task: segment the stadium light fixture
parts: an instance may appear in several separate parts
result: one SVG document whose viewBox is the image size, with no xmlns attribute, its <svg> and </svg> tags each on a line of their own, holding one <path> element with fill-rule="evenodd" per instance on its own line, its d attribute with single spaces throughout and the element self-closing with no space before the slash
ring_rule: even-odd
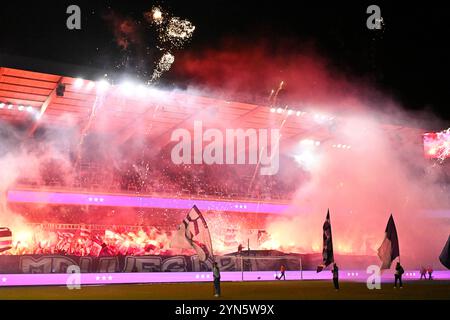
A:
<svg viewBox="0 0 450 320">
<path fill-rule="evenodd" d="M 97 84 L 97 89 L 101 92 L 102 92 L 106 91 L 109 87 L 110 86 L 109 82 L 103 79 L 103 80 L 98 81 Z"/>
<path fill-rule="evenodd" d="M 74 82 L 74 86 L 76 89 L 80 89 L 83 85 L 84 84 L 84 80 L 81 78 L 77 78 Z"/>
<path fill-rule="evenodd" d="M 137 85 L 132 82 L 128 81 L 126 81 L 121 84 L 120 85 L 120 89 L 122 93 L 128 96 L 132 96 L 138 93 L 138 89 Z"/>
<path fill-rule="evenodd" d="M 87 90 L 92 90 L 95 86 L 95 82 L 91 81 L 89 81 L 86 87 Z"/>
<path fill-rule="evenodd" d="M 144 85 L 140 84 L 142 85 L 138 85 L 136 89 L 136 92 L 139 97 L 142 97 L 146 95 L 148 91 L 147 92 L 147 88 Z"/>
</svg>

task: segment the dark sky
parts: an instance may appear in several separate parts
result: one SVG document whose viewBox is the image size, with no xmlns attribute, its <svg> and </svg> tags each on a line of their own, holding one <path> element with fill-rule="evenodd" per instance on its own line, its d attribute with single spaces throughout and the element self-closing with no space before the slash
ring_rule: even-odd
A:
<svg viewBox="0 0 450 320">
<path fill-rule="evenodd" d="M 423 3 L 391 1 L 359 1 L 352 3 L 345 1 L 335 1 L 329 4 L 322 1 L 226 1 L 218 0 L 206 1 L 198 0 L 162 1 L 118 0 L 114 1 L 48 0 L 29 2 L 11 1 L 3 2 L 0 15 L 0 47 L 2 52 L 14 56 L 22 56 L 91 67 L 98 69 L 132 73 L 135 60 L 129 59 L 126 68 L 116 68 L 131 52 L 121 51 L 114 41 L 113 33 L 105 18 L 111 11 L 120 16 L 142 21 L 142 13 L 156 4 L 168 9 L 173 15 L 188 19 L 196 25 L 194 37 L 184 49 L 193 52 L 216 47 L 226 38 L 233 38 L 243 42 L 250 42 L 260 39 L 277 44 L 280 39 L 302 42 L 312 42 L 319 53 L 331 61 L 335 67 L 346 72 L 371 79 L 376 86 L 398 99 L 406 106 L 412 109 L 430 108 L 444 118 L 450 119 L 448 104 L 450 100 L 450 45 L 450 17 L 447 10 L 436 3 Z M 382 15 L 386 24 L 382 34 L 366 29 L 366 6 L 374 3 L 380 6 Z M 66 7 L 71 4 L 80 5 L 82 12 L 82 31 L 71 31 L 66 28 Z M 149 58 L 157 54 L 154 34 L 146 33 Z M 169 71 L 161 80 L 175 85 L 188 79 L 179 79 Z M 45 71 L 45 67 L 40 66 L 40 71 Z"/>
</svg>

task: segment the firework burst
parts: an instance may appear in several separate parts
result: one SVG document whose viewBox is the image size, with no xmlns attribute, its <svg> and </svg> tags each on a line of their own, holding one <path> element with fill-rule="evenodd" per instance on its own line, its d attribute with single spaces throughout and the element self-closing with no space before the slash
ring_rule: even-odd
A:
<svg viewBox="0 0 450 320">
<path fill-rule="evenodd" d="M 441 144 L 439 152 L 438 157 L 439 162 L 444 162 L 444 160 L 450 156 L 450 128 L 447 129 L 438 133 L 438 139 L 441 143 Z"/>
<path fill-rule="evenodd" d="M 150 82 L 151 82 L 159 78 L 162 74 L 170 69 L 172 65 L 175 60 L 175 56 L 168 52 L 162 56 L 157 65 L 154 71 Z"/>
<path fill-rule="evenodd" d="M 154 70 L 150 83 L 160 78 L 162 74 L 170 69 L 175 59 L 175 58 L 172 52 L 177 49 L 182 49 L 183 47 L 192 37 L 195 27 L 190 21 L 176 17 L 172 17 L 168 12 L 164 11 L 159 7 L 154 6 L 150 11 L 144 13 L 145 20 L 152 26 L 155 27 L 158 34 L 158 49 L 164 53 L 158 62 Z"/>
<path fill-rule="evenodd" d="M 171 47 L 178 48 L 182 48 L 186 42 L 190 40 L 192 37 L 195 27 L 190 21 L 178 18 L 179 17 L 172 17 L 162 33 L 160 35 L 160 41 L 163 43 L 168 43 Z"/>
</svg>

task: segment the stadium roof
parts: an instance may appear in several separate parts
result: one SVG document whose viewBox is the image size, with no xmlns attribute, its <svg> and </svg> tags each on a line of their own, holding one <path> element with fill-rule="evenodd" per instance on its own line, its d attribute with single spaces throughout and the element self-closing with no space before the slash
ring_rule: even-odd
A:
<svg viewBox="0 0 450 320">
<path fill-rule="evenodd" d="M 282 140 L 296 141 L 307 138 L 319 141 L 333 140 L 332 123 L 337 120 L 334 116 L 281 108 L 270 108 L 269 106 L 221 100 L 194 94 L 188 94 L 184 91 L 166 91 L 141 85 L 127 84 L 110 86 L 99 81 L 77 80 L 76 78 L 4 67 L 0 67 L 0 119 L 20 126 L 27 130 L 28 136 L 32 136 L 39 128 L 51 126 L 82 128 L 93 119 L 89 130 L 113 135 L 118 143 L 124 143 L 136 134 L 147 135 L 152 141 L 169 142 L 171 132 L 177 128 L 192 129 L 194 120 L 202 119 L 204 127 L 259 128 L 281 128 Z M 417 136 L 422 130 L 390 125 L 383 125 L 384 129 L 394 133 L 408 131 Z M 57 94 L 57 88 L 60 83 L 65 86 L 63 97 Z"/>
</svg>

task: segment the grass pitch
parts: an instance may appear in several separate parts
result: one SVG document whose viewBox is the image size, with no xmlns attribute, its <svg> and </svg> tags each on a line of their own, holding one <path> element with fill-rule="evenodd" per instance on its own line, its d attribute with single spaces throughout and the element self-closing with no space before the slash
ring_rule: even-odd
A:
<svg viewBox="0 0 450 320">
<path fill-rule="evenodd" d="M 404 282 L 404 289 L 394 289 L 392 283 L 384 283 L 380 290 L 368 290 L 365 283 L 349 282 L 341 282 L 341 291 L 335 292 L 331 281 L 281 281 L 259 282 L 225 282 L 221 283 L 222 295 L 220 299 L 233 300 L 263 300 L 267 299 L 282 300 L 304 300 L 317 299 L 350 300 L 355 299 L 359 300 L 426 299 L 450 299 L 450 281 L 436 281 L 416 281 Z M 15 300 L 94 300 L 129 300 L 199 300 L 218 299 L 213 297 L 213 283 L 175 283 L 173 284 L 147 284 L 84 286 L 79 290 L 70 290 L 64 286 L 18 287 L 0 287 L 0 299 Z"/>
</svg>

